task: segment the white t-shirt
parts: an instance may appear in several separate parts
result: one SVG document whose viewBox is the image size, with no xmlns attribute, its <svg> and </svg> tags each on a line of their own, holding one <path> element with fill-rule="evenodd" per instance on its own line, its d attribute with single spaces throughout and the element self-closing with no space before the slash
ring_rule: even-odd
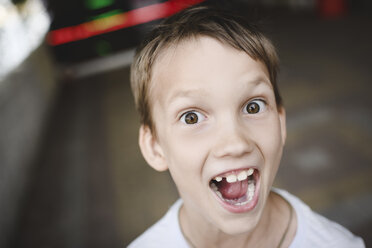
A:
<svg viewBox="0 0 372 248">
<path fill-rule="evenodd" d="M 278 189 L 273 189 L 273 191 L 279 194 L 291 204 L 297 216 L 297 229 L 296 234 L 289 248 L 328 248 L 332 247 L 337 248 L 361 248 L 365 247 L 363 240 L 356 236 L 340 225 L 314 212 L 304 203 L 299 199 L 286 191 Z M 171 207 L 166 214 L 156 223 L 148 229 L 128 246 L 130 248 L 162 248 L 167 247 L 190 248 L 181 231 L 178 217 L 178 213 L 182 204 L 182 200 L 178 199 Z"/>
</svg>

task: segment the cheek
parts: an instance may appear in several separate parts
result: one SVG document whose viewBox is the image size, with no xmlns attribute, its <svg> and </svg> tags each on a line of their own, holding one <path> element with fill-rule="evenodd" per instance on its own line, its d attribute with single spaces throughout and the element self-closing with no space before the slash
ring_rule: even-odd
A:
<svg viewBox="0 0 372 248">
<path fill-rule="evenodd" d="M 202 172 L 204 164 L 204 155 L 203 149 L 205 149 L 200 142 L 193 141 L 187 138 L 183 139 L 183 137 L 175 136 L 169 138 L 170 142 L 166 150 L 166 157 L 170 174 L 171 174 L 173 180 L 176 185 L 179 192 L 184 201 L 189 201 L 186 199 L 193 199 L 197 197 L 196 190 L 199 192 L 202 188 Z"/>
<path fill-rule="evenodd" d="M 280 164 L 281 156 L 282 158 L 283 145 L 280 126 L 277 128 L 271 129 L 271 132 L 267 132 L 266 135 L 264 142 L 264 146 L 266 147 L 265 154 L 265 163 L 268 168 L 267 167 L 266 173 L 269 185 L 272 185 L 278 170 Z"/>
<path fill-rule="evenodd" d="M 273 132 L 272 134 L 268 133 L 264 140 L 264 144 L 266 148 L 267 152 L 267 157 L 268 155 L 270 159 L 276 159 L 281 156 L 283 146 L 282 144 L 282 140 L 280 135 L 278 135 L 278 132 Z"/>
<path fill-rule="evenodd" d="M 174 176 L 178 176 L 179 173 L 183 177 L 187 176 L 192 175 L 193 177 L 198 176 L 200 177 L 200 172 L 203 166 L 203 163 L 206 152 L 207 147 L 206 140 L 198 138 L 194 136 L 177 133 L 169 131 L 167 137 L 167 142 L 165 152 L 165 154 L 169 168 L 171 172 Z"/>
<path fill-rule="evenodd" d="M 269 125 L 263 126 L 265 125 L 261 126 L 262 130 L 261 132 L 257 132 L 261 134 L 259 140 L 261 152 L 262 152 L 265 160 L 271 167 L 276 168 L 280 165 L 279 164 L 281 158 L 283 147 L 283 143 L 282 139 L 281 130 L 278 120 L 273 120 L 268 123 L 274 123 Z"/>
</svg>

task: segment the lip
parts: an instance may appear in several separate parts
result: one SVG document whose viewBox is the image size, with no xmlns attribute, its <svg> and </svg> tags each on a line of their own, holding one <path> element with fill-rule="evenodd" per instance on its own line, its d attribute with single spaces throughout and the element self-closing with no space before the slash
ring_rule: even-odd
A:
<svg viewBox="0 0 372 248">
<path fill-rule="evenodd" d="M 246 170 L 250 168 L 254 168 L 255 170 L 254 174 L 255 182 L 255 192 L 253 197 L 252 200 L 245 204 L 241 205 L 233 205 L 228 203 L 222 199 L 210 188 L 211 191 L 214 196 L 214 197 L 224 209 L 232 213 L 238 214 L 239 213 L 243 213 L 251 211 L 257 206 L 259 198 L 260 186 L 260 177 L 261 177 L 258 169 L 254 167 L 249 167 L 245 168 L 233 170 L 230 170 L 219 174 L 213 177 L 211 180 L 217 176 L 223 176 L 230 173 L 235 172 L 239 172 L 243 170 Z"/>
</svg>

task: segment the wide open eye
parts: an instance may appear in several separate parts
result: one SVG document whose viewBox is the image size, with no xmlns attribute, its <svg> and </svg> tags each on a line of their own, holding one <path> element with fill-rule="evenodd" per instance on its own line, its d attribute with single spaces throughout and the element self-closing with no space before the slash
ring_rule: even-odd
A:
<svg viewBox="0 0 372 248">
<path fill-rule="evenodd" d="M 195 111 L 189 111 L 185 113 L 181 116 L 181 121 L 186 124 L 190 125 L 195 124 L 203 120 L 204 120 L 205 116 L 200 113 Z"/>
<path fill-rule="evenodd" d="M 244 112 L 248 114 L 256 114 L 265 110 L 266 106 L 266 103 L 262 100 L 253 100 L 248 103 L 247 104 L 244 108 Z"/>
</svg>

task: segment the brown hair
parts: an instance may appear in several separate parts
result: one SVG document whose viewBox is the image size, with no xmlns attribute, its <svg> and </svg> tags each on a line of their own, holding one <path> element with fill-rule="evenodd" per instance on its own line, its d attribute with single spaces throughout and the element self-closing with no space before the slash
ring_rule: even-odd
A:
<svg viewBox="0 0 372 248">
<path fill-rule="evenodd" d="M 151 114 L 149 90 L 152 77 L 152 69 L 154 64 L 160 53 L 169 47 L 191 38 L 196 38 L 200 36 L 207 36 L 213 38 L 238 50 L 246 52 L 252 59 L 261 61 L 266 67 L 269 73 L 271 83 L 273 87 L 277 106 L 282 106 L 282 100 L 278 90 L 277 83 L 278 58 L 274 47 L 270 41 L 259 31 L 257 27 L 243 18 L 225 10 L 209 6 L 193 6 L 178 13 L 166 19 L 154 29 L 138 48 L 131 67 L 131 84 L 136 106 L 140 114 L 140 118 L 141 124 L 148 126 L 153 132 L 154 130 Z"/>
</svg>

